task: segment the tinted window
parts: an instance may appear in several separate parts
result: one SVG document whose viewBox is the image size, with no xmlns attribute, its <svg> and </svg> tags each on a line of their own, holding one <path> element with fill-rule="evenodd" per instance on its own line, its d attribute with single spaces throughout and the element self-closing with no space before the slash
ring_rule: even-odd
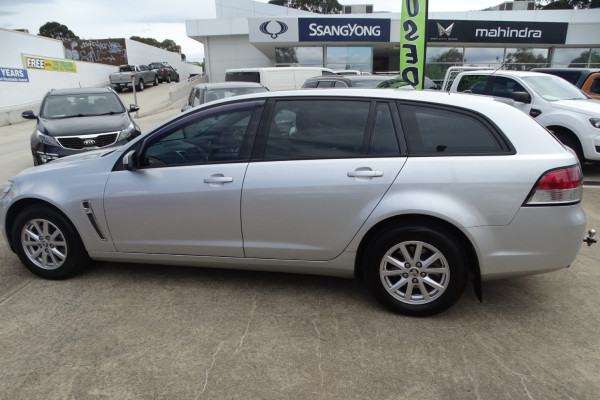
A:
<svg viewBox="0 0 600 400">
<path fill-rule="evenodd" d="M 590 92 L 594 94 L 600 94 L 600 77 L 596 77 L 590 88 Z"/>
<path fill-rule="evenodd" d="M 306 81 L 304 85 L 303 84 L 303 88 L 316 88 L 317 84 L 317 81 Z"/>
<path fill-rule="evenodd" d="M 487 83 L 488 77 L 487 75 L 466 75 L 461 78 L 457 88 L 458 92 L 469 91 L 476 94 L 482 94 L 485 92 L 485 88 Z"/>
<path fill-rule="evenodd" d="M 254 109 L 246 109 L 205 114 L 189 121 L 188 123 L 162 135 L 147 147 L 142 158 L 141 165 L 153 167 L 232 161 L 239 160 L 244 137 L 247 132 L 252 115 Z"/>
<path fill-rule="evenodd" d="M 227 72 L 225 77 L 225 81 L 236 81 L 253 82 L 260 83 L 260 73 L 256 71 L 253 72 L 249 71 L 244 72 Z"/>
<path fill-rule="evenodd" d="M 324 88 L 331 87 L 335 84 L 334 83 L 333 81 L 318 81 L 317 86 L 319 88 Z"/>
<path fill-rule="evenodd" d="M 503 147 L 494 134 L 486 124 L 478 118 L 458 111 L 417 106 L 400 105 L 400 110 L 403 127 L 409 148 L 409 153 L 416 154 L 442 155 L 496 153 L 503 151 Z"/>
<path fill-rule="evenodd" d="M 370 154 L 379 155 L 398 155 L 400 151 L 397 138 L 394 127 L 392 116 L 389 105 L 386 103 L 377 104 L 374 129 L 371 143 Z"/>
<path fill-rule="evenodd" d="M 126 112 L 117 95 L 112 93 L 87 94 L 83 93 L 76 95 L 54 95 L 46 97 L 40 112 L 40 117 L 52 119 L 78 116 L 83 117 L 90 116 L 105 115 Z"/>
<path fill-rule="evenodd" d="M 344 157 L 355 157 L 364 154 L 363 145 L 370 105 L 370 101 L 316 100 L 278 101 L 270 124 L 265 153 L 265 157 L 269 159 L 335 158 Z"/>
<path fill-rule="evenodd" d="M 494 96 L 512 98 L 513 92 L 526 92 L 522 85 L 521 85 L 513 79 L 508 78 L 504 77 L 496 77 L 492 86 L 492 90 L 491 94 Z"/>
</svg>

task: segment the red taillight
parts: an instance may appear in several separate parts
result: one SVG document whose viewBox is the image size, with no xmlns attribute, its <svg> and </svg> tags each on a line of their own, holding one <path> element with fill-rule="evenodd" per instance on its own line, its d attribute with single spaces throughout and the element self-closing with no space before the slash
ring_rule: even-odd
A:
<svg viewBox="0 0 600 400">
<path fill-rule="evenodd" d="M 162 68 L 161 71 L 164 72 L 165 72 L 165 68 Z"/>
<path fill-rule="evenodd" d="M 581 201 L 582 195 L 582 173 L 579 165 L 575 166 L 548 172 L 542 176 L 526 203 L 528 205 L 572 204 Z"/>
</svg>

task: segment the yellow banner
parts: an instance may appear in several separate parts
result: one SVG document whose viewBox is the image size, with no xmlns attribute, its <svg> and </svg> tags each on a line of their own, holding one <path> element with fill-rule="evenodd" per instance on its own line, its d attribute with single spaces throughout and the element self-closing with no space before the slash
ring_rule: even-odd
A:
<svg viewBox="0 0 600 400">
<path fill-rule="evenodd" d="M 68 61 L 35 57 L 24 56 L 24 64 L 27 69 L 40 70 L 52 71 L 59 72 L 64 72 L 77 73 L 76 63 Z"/>
</svg>

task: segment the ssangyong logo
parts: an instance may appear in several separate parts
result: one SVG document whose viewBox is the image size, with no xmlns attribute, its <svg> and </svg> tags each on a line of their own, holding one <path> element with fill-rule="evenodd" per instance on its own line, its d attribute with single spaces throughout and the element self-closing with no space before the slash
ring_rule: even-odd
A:
<svg viewBox="0 0 600 400">
<path fill-rule="evenodd" d="M 272 21 L 267 21 L 261 24 L 259 29 L 263 33 L 269 35 L 273 39 L 275 39 L 280 35 L 284 33 L 288 30 L 288 25 L 280 21 L 276 21 L 270 20 Z M 272 22 L 279 25 L 279 30 L 277 31 L 273 30 L 273 31 L 269 30 L 269 26 Z M 272 26 L 275 24 L 271 25 Z"/>
</svg>

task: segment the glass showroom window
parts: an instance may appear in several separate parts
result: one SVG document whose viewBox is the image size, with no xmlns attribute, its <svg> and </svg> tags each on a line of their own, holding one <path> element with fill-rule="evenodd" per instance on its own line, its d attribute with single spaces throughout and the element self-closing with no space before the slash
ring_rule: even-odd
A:
<svg viewBox="0 0 600 400">
<path fill-rule="evenodd" d="M 556 48 L 553 55 L 552 60 L 552 67 L 587 67 L 589 62 L 590 50 L 589 48 Z"/>
<path fill-rule="evenodd" d="M 591 48 L 590 64 L 590 68 L 600 68 L 600 48 L 593 48 L 592 50 Z"/>
<path fill-rule="evenodd" d="M 281 66 L 285 65 L 302 66 L 323 67 L 323 49 L 320 45 L 316 47 L 279 47 L 275 49 L 276 59 L 276 65 Z"/>
<path fill-rule="evenodd" d="M 372 73 L 373 69 L 373 52 L 372 47 L 327 47 L 326 52 L 326 66 L 331 69 L 336 70 L 359 70 L 362 72 Z"/>
<path fill-rule="evenodd" d="M 505 54 L 505 68 L 510 70 L 527 71 L 533 68 L 540 68 L 548 66 L 548 49 L 526 48 L 507 48 Z"/>
<path fill-rule="evenodd" d="M 452 66 L 459 66 L 463 65 L 463 48 L 433 47 L 428 47 L 427 50 L 426 71 L 427 77 L 436 81 L 443 80 L 447 69 Z"/>
<path fill-rule="evenodd" d="M 465 48 L 464 55 L 464 66 L 480 66 L 487 67 L 500 68 L 502 65 L 504 57 L 504 48 Z"/>
</svg>

